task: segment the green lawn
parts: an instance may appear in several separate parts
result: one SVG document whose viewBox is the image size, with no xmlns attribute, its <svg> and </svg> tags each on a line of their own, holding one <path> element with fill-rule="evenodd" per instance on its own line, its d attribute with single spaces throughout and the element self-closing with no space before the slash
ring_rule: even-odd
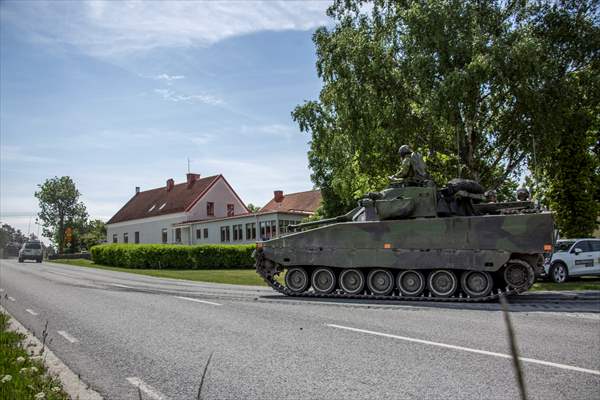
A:
<svg viewBox="0 0 600 400">
<path fill-rule="evenodd" d="M 103 269 L 166 278 L 182 279 L 194 281 L 246 285 L 257 285 L 266 286 L 265 282 L 261 278 L 254 269 L 226 269 L 204 270 L 175 270 L 167 269 L 163 270 L 151 269 L 138 269 L 111 267 L 96 264 L 92 261 L 83 259 L 76 259 L 72 260 L 66 259 L 59 259 L 50 261 L 56 263 Z"/>
<path fill-rule="evenodd" d="M 600 290 L 600 277 L 583 277 L 579 278 L 573 278 L 565 283 L 559 284 L 551 282 L 536 282 L 531 290 L 536 291 L 561 291 L 584 290 Z"/>
<path fill-rule="evenodd" d="M 13 399 L 17 400 L 24 399 L 66 400 L 69 398 L 63 390 L 60 382 L 55 378 L 47 376 L 45 368 L 40 360 L 31 358 L 26 348 L 22 347 L 23 335 L 9 330 L 9 316 L 0 312 L 0 399 Z"/>
<path fill-rule="evenodd" d="M 246 285 L 257 285 L 266 286 L 265 282 L 258 275 L 254 269 L 226 269 L 204 270 L 175 270 L 137 269 L 110 267 L 96 264 L 89 260 L 79 259 L 72 260 L 62 259 L 58 259 L 50 262 L 117 271 L 125 272 L 158 277 L 180 279 L 195 281 L 220 283 Z M 585 277 L 572 280 L 563 284 L 558 284 L 550 282 L 536 282 L 531 290 L 534 291 L 561 291 L 584 290 L 600 290 L 600 277 Z M 283 273 L 278 280 L 282 282 Z"/>
</svg>

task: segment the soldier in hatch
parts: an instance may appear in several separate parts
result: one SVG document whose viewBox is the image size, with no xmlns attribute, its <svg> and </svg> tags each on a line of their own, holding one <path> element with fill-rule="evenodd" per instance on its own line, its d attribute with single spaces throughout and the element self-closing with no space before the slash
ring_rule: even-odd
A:
<svg viewBox="0 0 600 400">
<path fill-rule="evenodd" d="M 402 159 L 400 170 L 395 174 L 389 177 L 393 184 L 407 186 L 423 186 L 428 180 L 425 164 L 420 154 L 412 151 L 412 149 L 407 145 L 402 145 L 398 151 Z"/>
</svg>

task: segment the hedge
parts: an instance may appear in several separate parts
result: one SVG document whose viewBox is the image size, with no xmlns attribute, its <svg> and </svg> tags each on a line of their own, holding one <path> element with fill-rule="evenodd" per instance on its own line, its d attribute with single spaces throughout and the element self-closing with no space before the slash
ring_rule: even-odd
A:
<svg viewBox="0 0 600 400">
<path fill-rule="evenodd" d="M 145 269 L 217 269 L 240 268 L 253 268 L 254 261 L 251 255 L 255 247 L 254 245 L 181 245 L 156 244 L 104 244 L 93 246 L 90 250 L 94 263 L 110 266 Z"/>
</svg>

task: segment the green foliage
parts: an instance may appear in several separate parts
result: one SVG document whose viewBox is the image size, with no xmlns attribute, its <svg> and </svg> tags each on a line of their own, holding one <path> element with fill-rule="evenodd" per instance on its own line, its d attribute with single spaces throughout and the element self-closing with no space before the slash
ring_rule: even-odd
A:
<svg viewBox="0 0 600 400">
<path fill-rule="evenodd" d="M 255 213 L 259 211 L 260 209 L 260 207 L 256 206 L 251 203 L 250 203 L 246 206 L 251 213 Z"/>
<path fill-rule="evenodd" d="M 30 357 L 26 348 L 21 345 L 24 335 L 9 330 L 9 318 L 5 313 L 0 313 L 0 399 L 32 399 L 40 393 L 44 393 L 44 399 L 51 400 L 65 400 L 69 398 L 64 392 L 58 379 L 45 375 L 45 367 L 39 359 L 35 360 Z"/>
<path fill-rule="evenodd" d="M 42 184 L 38 185 L 39 191 L 35 192 L 35 197 L 38 198 L 40 210 L 38 216 L 43 225 L 43 233 L 45 237 L 53 238 L 59 249 L 59 253 L 63 254 L 63 249 L 67 244 L 65 240 L 65 229 L 68 227 L 75 230 L 74 239 L 77 239 L 77 233 L 76 229 L 81 228 L 85 223 L 87 216 L 85 205 L 79 201 L 80 194 L 71 178 L 67 176 L 59 177 L 55 177 L 47 180 Z M 73 247 L 77 240 L 68 243 Z"/>
<path fill-rule="evenodd" d="M 91 248 L 92 259 L 95 263 L 109 266 L 148 269 L 203 269 L 252 268 L 254 261 L 252 255 L 255 245 L 195 245 L 191 246 L 160 244 L 103 244 Z"/>
<path fill-rule="evenodd" d="M 8 224 L 1 224 L 0 231 L 0 254 L 4 256 L 16 256 L 22 244 L 27 241 L 27 237 L 18 229 L 14 228 Z"/>
<path fill-rule="evenodd" d="M 94 246 L 106 241 L 107 230 L 106 225 L 102 220 L 97 219 L 93 220 L 90 220 L 85 223 L 82 230 L 82 233 L 79 239 L 82 247 L 86 249 L 89 249 Z"/>
<path fill-rule="evenodd" d="M 357 0 L 336 0 L 328 12 L 334 22 L 333 28 L 319 28 L 313 36 L 317 53 L 317 73 L 324 82 L 318 101 L 310 101 L 298 107 L 291 113 L 301 130 L 311 134 L 311 147 L 308 155 L 313 181 L 323 192 L 325 216 L 341 214 L 354 206 L 354 199 L 363 193 L 381 189 L 400 164 L 397 147 L 407 143 L 423 154 L 432 177 L 439 186 L 456 176 L 475 179 L 488 189 L 496 189 L 500 198 L 510 199 L 519 177 L 526 168 L 542 177 L 553 178 L 542 171 L 560 168 L 552 156 L 562 140 L 576 140 L 570 133 L 573 110 L 581 109 L 598 116 L 598 59 L 599 37 L 597 1 L 530 2 L 431 0 L 412 2 L 397 0 L 375 0 L 372 7 L 360 7 L 365 2 Z M 589 120 L 581 127 L 585 132 L 591 127 Z"/>
</svg>

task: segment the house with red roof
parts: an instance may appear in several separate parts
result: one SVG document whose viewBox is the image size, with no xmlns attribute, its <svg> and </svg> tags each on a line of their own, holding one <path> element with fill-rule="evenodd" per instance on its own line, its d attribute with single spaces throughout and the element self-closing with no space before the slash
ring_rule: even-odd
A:
<svg viewBox="0 0 600 400">
<path fill-rule="evenodd" d="M 274 198 L 256 213 L 251 213 L 236 192 L 222 175 L 202 177 L 198 174 L 188 173 L 185 182 L 176 184 L 173 179 L 168 179 L 165 186 L 144 191 L 136 190 L 134 195 L 107 223 L 107 241 L 114 243 L 141 243 L 204 244 L 213 243 L 232 244 L 251 243 L 258 240 L 271 238 L 286 233 L 288 225 L 297 223 L 314 213 L 321 203 L 321 193 L 317 190 L 286 194 L 279 190 L 274 192 Z"/>
</svg>

